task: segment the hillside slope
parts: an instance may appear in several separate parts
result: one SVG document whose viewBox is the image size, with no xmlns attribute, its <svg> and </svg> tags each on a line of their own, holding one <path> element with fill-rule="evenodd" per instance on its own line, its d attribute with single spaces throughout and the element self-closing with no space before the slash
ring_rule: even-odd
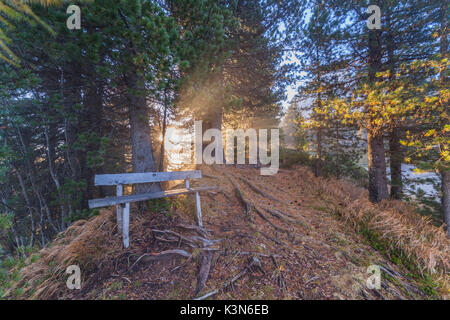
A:
<svg viewBox="0 0 450 320">
<path fill-rule="evenodd" d="M 347 182 L 315 178 L 307 168 L 281 169 L 275 176 L 260 176 L 257 169 L 247 167 L 218 166 L 201 168 L 205 177 L 193 185 L 217 185 L 218 191 L 201 194 L 205 230 L 192 227 L 195 223 L 193 196 L 182 196 L 172 199 L 170 203 L 156 202 L 150 210 L 139 212 L 132 206 L 130 233 L 131 245 L 127 251 L 121 247 L 121 238 L 116 231 L 114 209 L 102 210 L 100 215 L 88 221 L 78 221 L 39 254 L 40 259 L 21 270 L 22 278 L 9 293 L 11 298 L 15 288 L 25 288 L 19 298 L 82 299 L 189 299 L 207 294 L 216 299 L 417 299 L 444 297 L 448 292 L 449 242 L 443 230 L 432 226 L 428 221 L 417 216 L 405 205 L 397 202 L 374 206 L 368 204 L 366 191 Z M 82 289 L 70 291 L 66 287 L 65 268 L 73 263 L 79 265 L 82 273 Z M 372 291 L 366 287 L 367 267 L 374 264 L 382 267 L 382 289 Z M 163 257 L 155 255 L 168 250 L 184 251 L 168 251 Z M 418 233 L 410 230 L 408 226 L 414 226 Z"/>
</svg>

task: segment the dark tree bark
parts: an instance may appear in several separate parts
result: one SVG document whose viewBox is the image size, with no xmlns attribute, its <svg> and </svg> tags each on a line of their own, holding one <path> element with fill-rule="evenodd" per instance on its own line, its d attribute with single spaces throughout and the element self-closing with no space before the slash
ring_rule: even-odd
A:
<svg viewBox="0 0 450 320">
<path fill-rule="evenodd" d="M 154 159 L 151 132 L 151 128 L 149 122 L 149 112 L 147 104 L 144 83 L 144 78 L 135 66 L 132 66 L 126 76 L 126 81 L 128 89 L 127 97 L 128 101 L 130 125 L 130 129 L 132 148 L 132 158 L 133 172 L 155 172 L 156 168 Z M 161 191 L 160 183 L 153 183 L 151 184 L 137 184 L 134 190 L 138 193 Z"/>
<path fill-rule="evenodd" d="M 447 234 L 450 238 L 450 171 L 442 171 L 441 174 L 441 180 L 442 186 L 441 184 L 442 194 L 442 208 L 444 221 L 447 227 Z"/>
<path fill-rule="evenodd" d="M 322 172 L 322 128 L 318 127 L 320 128 L 317 128 L 316 137 L 316 157 L 314 167 L 314 172 L 316 177 L 317 177 L 321 176 Z"/>
<path fill-rule="evenodd" d="M 400 142 L 400 128 L 394 128 L 390 133 L 389 147 L 390 149 L 390 166 L 391 184 L 391 188 L 390 195 L 392 199 L 401 199 L 402 195 L 403 186 L 401 165 L 403 160 L 403 151 Z"/>
<path fill-rule="evenodd" d="M 223 75 L 222 71 L 217 71 L 215 75 L 213 76 L 211 81 L 216 85 L 216 96 L 214 100 L 215 105 L 211 106 L 211 109 L 203 120 L 202 127 L 202 137 L 207 129 L 217 129 L 222 132 L 223 112 L 224 91 L 223 84 Z M 212 142 L 210 141 L 204 141 L 202 144 L 202 150 Z M 224 149 L 222 155 L 223 159 L 223 163 L 225 163 Z M 212 156 L 216 156 L 213 153 Z"/>
<path fill-rule="evenodd" d="M 85 92 L 83 104 L 82 124 L 83 132 L 88 132 L 91 134 L 95 133 L 98 137 L 102 137 L 103 120 L 103 88 L 99 81 L 97 83 L 95 74 L 89 74 L 88 72 L 87 77 L 89 77 Z M 88 209 L 88 199 L 100 197 L 99 190 L 94 183 L 94 177 L 96 173 L 95 169 L 89 166 L 87 154 L 90 151 L 96 152 L 100 144 L 89 141 L 86 147 L 86 152 L 80 153 L 80 162 L 81 178 L 86 182 L 87 186 L 84 190 L 81 206 L 82 209 Z"/>
<path fill-rule="evenodd" d="M 167 101 L 166 101 L 164 106 L 164 110 L 162 128 L 162 135 L 160 153 L 159 170 L 160 172 L 164 171 L 165 148 L 165 141 L 167 125 L 167 112 L 168 108 Z"/>
<path fill-rule="evenodd" d="M 372 111 L 369 106 L 368 110 L 370 121 L 368 129 L 368 154 L 369 162 L 368 166 L 369 174 L 369 201 L 376 203 L 388 198 L 388 194 L 386 174 L 386 168 L 383 132 L 374 126 L 372 117 L 377 116 L 372 114 Z M 373 84 L 378 81 L 376 74 L 381 71 L 382 61 L 381 30 L 374 29 L 369 31 L 368 48 L 369 59 L 368 64 L 369 70 L 368 75 L 370 84 Z"/>
<path fill-rule="evenodd" d="M 441 175 L 442 203 L 442 207 L 444 222 L 446 223 L 448 236 L 450 237 L 450 172 L 447 167 L 440 170 Z M 440 47 L 441 60 L 447 58 L 448 48 L 448 27 L 447 4 L 447 0 L 441 0 L 440 12 L 441 16 Z M 446 88 L 447 82 L 446 72 L 446 68 L 442 68 L 440 75 L 440 81 L 443 88 Z"/>
<path fill-rule="evenodd" d="M 368 139 L 368 147 L 369 169 L 369 200 L 375 203 L 388 198 L 388 193 L 386 175 L 385 153 L 384 144 L 384 140 L 382 135 L 375 135 L 369 134 Z"/>
<path fill-rule="evenodd" d="M 77 140 L 77 136 L 79 132 L 79 116 L 78 111 L 76 111 L 75 105 L 81 103 L 81 70 L 75 64 L 67 63 L 61 73 L 61 78 L 60 82 L 61 88 L 61 94 L 64 102 L 65 110 L 68 115 L 65 119 L 64 130 L 65 138 L 67 146 L 67 162 L 71 171 L 72 179 L 79 180 L 81 173 L 81 169 L 79 159 L 79 153 L 74 148 L 75 143 Z"/>
<path fill-rule="evenodd" d="M 390 197 L 393 199 L 401 199 L 402 197 L 403 186 L 401 166 L 403 159 L 403 151 L 400 142 L 400 138 L 403 130 L 398 125 L 394 123 L 394 126 L 389 133 L 390 168 L 391 184 Z M 389 3 L 386 7 L 386 22 L 387 26 L 386 30 L 387 34 L 386 38 L 388 59 L 387 63 L 390 72 L 389 77 L 389 81 L 393 81 L 395 77 L 396 67 L 397 62 L 394 53 L 395 47 L 394 36 L 392 32 L 391 23 L 392 14 Z"/>
<path fill-rule="evenodd" d="M 169 95 L 168 89 L 166 88 L 164 92 L 164 108 L 162 126 L 162 135 L 160 153 L 159 170 L 160 172 L 164 171 L 164 170 L 165 162 L 164 164 L 165 156 L 165 143 L 167 127 L 168 115 L 169 109 L 171 105 L 171 101 Z"/>
</svg>

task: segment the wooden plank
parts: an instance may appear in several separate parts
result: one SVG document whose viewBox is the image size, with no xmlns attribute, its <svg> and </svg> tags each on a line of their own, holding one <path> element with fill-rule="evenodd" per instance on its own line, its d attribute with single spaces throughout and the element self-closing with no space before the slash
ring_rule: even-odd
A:
<svg viewBox="0 0 450 320">
<path fill-rule="evenodd" d="M 147 193 L 134 195 L 130 195 L 118 197 L 111 197 L 89 200 L 89 208 L 95 208 L 109 206 L 124 203 L 143 201 L 152 199 L 168 197 L 195 192 L 207 191 L 217 189 L 217 187 L 208 187 L 201 187 L 189 189 L 177 189 L 151 193 Z"/>
<path fill-rule="evenodd" d="M 163 172 L 155 172 L 135 173 L 113 174 L 104 174 L 95 176 L 95 185 L 112 185 L 127 184 L 144 183 L 148 183 L 166 181 L 180 180 L 193 179 L 198 179 L 202 177 L 202 174 L 200 170 L 195 170 L 191 171 L 185 171 Z"/>
<path fill-rule="evenodd" d="M 118 234 L 121 234 L 122 232 L 123 220 L 123 206 L 120 204 L 116 206 L 117 224 L 117 228 Z M 116 189 L 116 193 L 117 197 L 123 196 L 123 185 L 117 185 Z"/>
</svg>

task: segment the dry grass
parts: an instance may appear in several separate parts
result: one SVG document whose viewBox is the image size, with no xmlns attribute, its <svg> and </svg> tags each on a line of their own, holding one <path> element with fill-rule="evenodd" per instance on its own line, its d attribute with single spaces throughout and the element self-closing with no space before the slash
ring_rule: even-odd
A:
<svg viewBox="0 0 450 320">
<path fill-rule="evenodd" d="M 217 287 L 237 273 L 247 262 L 247 256 L 239 256 L 239 252 L 257 252 L 267 254 L 262 259 L 263 266 L 269 273 L 282 272 L 289 288 L 280 292 L 275 277 L 267 277 L 243 279 L 235 291 L 224 292 L 214 298 L 242 299 L 252 297 L 261 297 L 273 299 L 299 298 L 306 299 L 363 299 L 360 286 L 355 292 L 352 288 L 359 282 L 354 279 L 364 279 L 366 265 L 373 262 L 391 266 L 385 257 L 369 246 L 361 242 L 362 236 L 352 231 L 370 230 L 393 251 L 400 250 L 410 258 L 421 272 L 433 273 L 448 281 L 449 242 L 442 228 L 434 227 L 429 220 L 418 215 L 407 204 L 393 200 L 375 206 L 368 201 L 367 191 L 346 181 L 331 179 L 317 179 L 306 167 L 297 167 L 292 170 L 281 169 L 277 175 L 268 177 L 260 176 L 257 169 L 228 167 L 201 169 L 212 177 L 200 182 L 220 186 L 222 193 L 202 195 L 202 205 L 205 223 L 215 238 L 224 239 L 207 284 L 208 289 Z M 127 265 L 143 253 L 170 249 L 169 245 L 159 243 L 150 235 L 153 227 L 170 228 L 179 223 L 195 223 L 193 200 L 185 196 L 174 199 L 170 215 L 133 212 L 130 228 L 132 246 L 125 251 L 116 230 L 114 210 L 101 210 L 100 215 L 87 221 L 78 221 L 53 241 L 50 246 L 39 252 L 40 259 L 20 270 L 22 278 L 9 292 L 9 298 L 17 287 L 24 290 L 20 298 L 43 299 L 95 299 L 112 298 L 123 292 L 128 299 L 143 299 L 192 298 L 196 276 L 196 259 L 182 264 L 177 271 L 172 272 L 174 265 L 154 264 L 151 268 L 143 264 L 128 272 Z M 254 192 L 245 184 L 238 181 L 247 198 L 259 205 L 278 209 L 294 217 L 301 223 L 292 224 L 268 215 L 271 225 L 253 213 L 253 220 L 247 218 L 230 182 L 225 178 L 228 174 L 248 179 L 282 202 L 273 201 Z M 66 267 L 72 264 L 81 266 L 83 289 L 73 293 L 66 288 Z M 270 257 L 274 253 L 283 269 L 275 270 Z M 272 225 L 291 230 L 288 234 L 278 232 Z M 387 290 L 382 291 L 387 298 L 397 298 Z M 115 288 L 115 282 L 123 281 L 122 288 Z M 403 287 L 390 283 L 400 293 Z M 337 213 L 343 218 L 336 220 L 332 213 Z M 336 240 L 337 235 L 346 242 L 342 243 Z M 355 257 L 362 261 L 356 264 Z"/>
<path fill-rule="evenodd" d="M 421 216 L 415 212 L 411 206 L 401 201 L 385 201 L 379 204 L 373 204 L 367 200 L 368 198 L 367 190 L 360 188 L 349 182 L 330 179 L 320 179 L 317 184 L 326 196 L 328 202 L 334 205 L 333 209 L 337 212 L 358 231 L 365 229 L 372 233 L 376 234 L 379 239 L 388 243 L 391 248 L 400 250 L 415 262 L 420 272 L 443 275 L 447 274 L 449 270 L 450 252 L 450 242 L 443 228 L 434 226 L 428 217 Z"/>
<path fill-rule="evenodd" d="M 99 266 L 105 254 L 111 254 L 115 251 L 121 251 L 121 243 L 106 241 L 111 235 L 115 226 L 113 218 L 113 212 L 110 210 L 102 209 L 99 215 L 89 220 L 79 220 L 62 233 L 47 247 L 39 251 L 39 257 L 38 261 L 30 264 L 21 270 L 22 279 L 17 283 L 13 287 L 7 295 L 11 294 L 17 288 L 24 288 L 23 297 L 46 299 L 51 298 L 62 289 L 65 289 L 65 271 L 68 266 L 74 264 L 78 265 L 83 270 L 91 270 Z"/>
</svg>

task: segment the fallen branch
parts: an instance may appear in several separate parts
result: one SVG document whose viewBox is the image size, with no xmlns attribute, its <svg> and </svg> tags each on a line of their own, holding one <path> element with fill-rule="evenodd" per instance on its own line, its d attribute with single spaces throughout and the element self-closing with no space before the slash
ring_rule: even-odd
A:
<svg viewBox="0 0 450 320">
<path fill-rule="evenodd" d="M 212 291 L 200 297 L 193 299 L 194 300 L 203 300 L 207 299 L 207 298 L 212 296 L 218 293 L 219 291 L 215 289 L 215 290 Z"/>
<path fill-rule="evenodd" d="M 313 276 L 313 277 L 306 281 L 305 284 L 305 285 L 309 283 L 319 279 L 321 277 L 317 276 Z"/>
</svg>

